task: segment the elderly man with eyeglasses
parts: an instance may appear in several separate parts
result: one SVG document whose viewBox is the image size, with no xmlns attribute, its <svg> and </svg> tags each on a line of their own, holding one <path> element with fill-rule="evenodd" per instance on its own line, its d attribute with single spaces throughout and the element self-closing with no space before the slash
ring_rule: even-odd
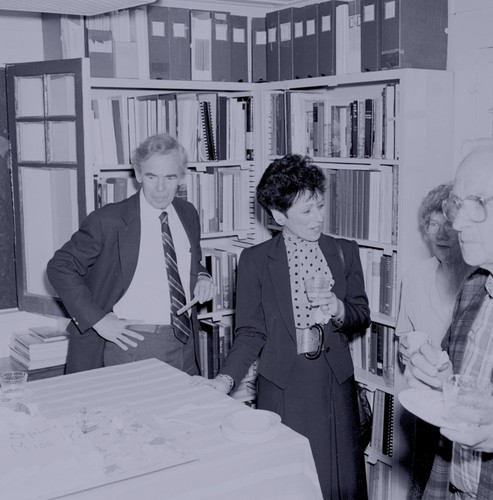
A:
<svg viewBox="0 0 493 500">
<path fill-rule="evenodd" d="M 457 170 L 453 191 L 443 203 L 443 213 L 458 232 L 461 249 L 465 261 L 474 268 L 465 281 L 457 299 L 451 325 L 442 343 L 444 353 L 440 353 L 440 348 L 426 342 L 411 357 L 405 373 L 410 386 L 416 387 L 424 385 L 439 390 L 442 386 L 442 381 L 451 373 L 466 374 L 485 382 L 493 382 L 493 142 L 483 140 L 463 160 Z M 451 411 L 465 423 L 459 430 L 445 427 L 440 429 L 442 437 L 423 499 L 473 498 L 483 500 L 491 500 L 493 496 L 493 395 L 480 408 L 454 407 Z"/>
</svg>

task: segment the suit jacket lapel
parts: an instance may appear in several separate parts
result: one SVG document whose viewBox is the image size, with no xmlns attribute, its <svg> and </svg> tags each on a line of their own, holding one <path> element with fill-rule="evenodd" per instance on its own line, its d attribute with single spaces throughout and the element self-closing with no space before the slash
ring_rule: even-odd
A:
<svg viewBox="0 0 493 500">
<path fill-rule="evenodd" d="M 119 231 L 118 238 L 119 252 L 123 281 L 124 291 L 127 290 L 133 277 L 137 264 L 140 245 L 140 191 L 129 198 L 122 216 L 124 223 L 123 228 Z"/>
<path fill-rule="evenodd" d="M 296 332 L 292 304 L 291 289 L 287 253 L 282 234 L 274 238 L 272 247 L 268 255 L 269 259 L 267 264 L 270 278 L 273 285 L 275 300 L 286 327 L 294 341 L 296 342 Z"/>
</svg>

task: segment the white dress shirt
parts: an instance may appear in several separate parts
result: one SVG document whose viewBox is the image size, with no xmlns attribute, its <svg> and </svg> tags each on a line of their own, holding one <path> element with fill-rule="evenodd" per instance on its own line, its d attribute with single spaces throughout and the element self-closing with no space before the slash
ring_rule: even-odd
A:
<svg viewBox="0 0 493 500">
<path fill-rule="evenodd" d="M 139 256 L 135 272 L 129 287 L 123 296 L 115 305 L 113 310 L 118 318 L 134 320 L 151 324 L 170 324 L 170 298 L 167 274 L 161 234 L 161 223 L 159 217 L 163 210 L 156 209 L 149 204 L 141 189 L 140 196 L 140 208 L 141 230 Z M 176 251 L 178 267 L 187 302 L 190 298 L 191 245 L 184 228 L 173 206 L 170 204 L 165 210 L 168 214 L 168 220 Z"/>
</svg>

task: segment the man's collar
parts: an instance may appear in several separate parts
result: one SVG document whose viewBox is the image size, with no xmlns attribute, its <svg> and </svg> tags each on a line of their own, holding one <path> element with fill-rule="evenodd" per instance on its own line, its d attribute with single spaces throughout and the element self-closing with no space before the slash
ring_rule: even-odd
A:
<svg viewBox="0 0 493 500">
<path fill-rule="evenodd" d="M 485 287 L 487 292 L 491 299 L 492 297 L 493 299 L 493 275 L 489 274 L 485 284 Z"/>
<path fill-rule="evenodd" d="M 146 199 L 142 188 L 140 194 L 140 198 L 141 214 L 145 217 L 154 217 L 154 216 L 158 217 L 164 210 L 170 215 L 177 213 L 176 212 L 172 202 L 164 209 L 159 209 L 152 207 Z"/>
</svg>

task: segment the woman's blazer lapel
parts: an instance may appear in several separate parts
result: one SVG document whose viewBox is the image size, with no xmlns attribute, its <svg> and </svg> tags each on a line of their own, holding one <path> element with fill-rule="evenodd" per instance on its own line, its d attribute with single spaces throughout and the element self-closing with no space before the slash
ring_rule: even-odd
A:
<svg viewBox="0 0 493 500">
<path fill-rule="evenodd" d="M 269 275 L 274 293 L 273 299 L 276 303 L 278 309 L 288 331 L 293 340 L 296 342 L 296 334 L 293 310 L 292 305 L 291 289 L 287 254 L 283 236 L 280 234 L 273 239 L 271 248 L 268 254 L 268 261 L 267 263 Z"/>
</svg>

